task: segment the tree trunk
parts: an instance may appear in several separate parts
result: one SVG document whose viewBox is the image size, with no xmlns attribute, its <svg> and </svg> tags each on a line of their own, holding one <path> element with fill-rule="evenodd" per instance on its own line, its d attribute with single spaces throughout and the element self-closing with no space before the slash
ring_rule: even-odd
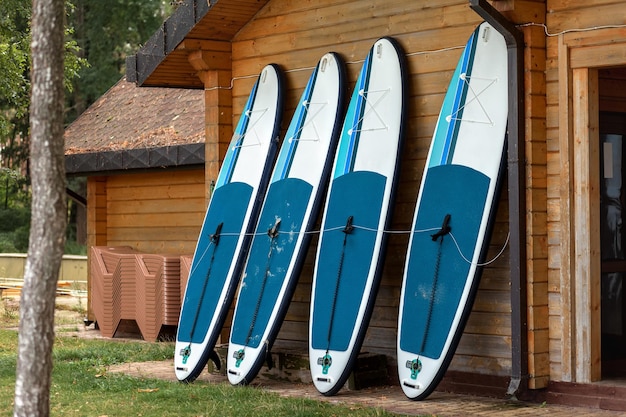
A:
<svg viewBox="0 0 626 417">
<path fill-rule="evenodd" d="M 66 223 L 66 213 L 63 124 L 64 87 L 63 83 L 64 67 L 64 0 L 33 0 L 32 33 L 31 107 L 30 112 L 31 146 L 32 212 L 28 256 L 21 299 L 17 370 L 15 392 L 14 416 L 48 416 L 50 408 L 49 398 L 52 368 L 52 350 L 54 339 L 54 311 L 56 286 L 64 247 Z"/>
</svg>

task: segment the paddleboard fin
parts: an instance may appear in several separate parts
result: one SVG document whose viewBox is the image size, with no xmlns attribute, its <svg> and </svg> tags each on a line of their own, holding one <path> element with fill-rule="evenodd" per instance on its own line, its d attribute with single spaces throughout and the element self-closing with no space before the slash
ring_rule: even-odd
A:
<svg viewBox="0 0 626 417">
<path fill-rule="evenodd" d="M 209 356 L 209 359 L 215 364 L 215 368 L 218 370 L 222 369 L 221 368 L 221 361 L 219 356 L 215 350 L 211 350 L 211 352 Z"/>
<path fill-rule="evenodd" d="M 441 237 L 445 236 L 451 232 L 451 228 L 449 225 L 449 223 L 451 216 L 450 214 L 446 214 L 443 221 L 441 228 L 441 229 L 434 234 L 431 235 L 432 241 L 436 241 Z"/>
<path fill-rule="evenodd" d="M 266 363 L 269 370 L 273 369 L 274 365 L 274 363 L 272 355 L 270 351 L 268 350 L 266 353 Z"/>
</svg>

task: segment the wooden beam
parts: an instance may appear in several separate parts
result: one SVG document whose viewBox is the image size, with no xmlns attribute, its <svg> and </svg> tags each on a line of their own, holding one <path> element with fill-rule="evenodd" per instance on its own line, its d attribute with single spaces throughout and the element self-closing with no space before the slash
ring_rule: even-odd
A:
<svg viewBox="0 0 626 417">
<path fill-rule="evenodd" d="M 231 66 L 231 56 L 230 51 L 228 52 L 205 50 L 199 50 L 191 51 L 188 55 L 188 61 L 196 71 L 200 74 L 205 71 L 218 70 L 230 70 Z"/>
<path fill-rule="evenodd" d="M 574 281 L 575 285 L 576 355 L 576 381 L 584 383 L 594 382 L 601 378 L 600 347 L 601 330 L 600 309 L 600 225 L 598 220 L 600 212 L 598 108 L 598 71 L 593 68 L 574 69 L 572 73 L 574 160 L 574 196 L 575 230 L 574 234 L 575 258 Z"/>
<path fill-rule="evenodd" d="M 572 203 L 573 199 L 573 175 L 570 163 L 574 161 L 573 147 L 571 137 L 572 125 L 571 80 L 571 72 L 569 68 L 569 49 L 562 36 L 559 36 L 558 41 L 559 130 L 560 185 L 560 256 L 561 262 L 559 270 L 560 282 L 561 308 L 560 322 L 562 334 L 560 343 L 561 355 L 561 380 L 568 382 L 576 381 L 576 369 L 574 365 L 574 359 L 576 354 L 574 341 L 576 328 L 574 317 L 574 294 L 573 273 L 575 264 L 574 247 L 574 224 Z"/>
</svg>

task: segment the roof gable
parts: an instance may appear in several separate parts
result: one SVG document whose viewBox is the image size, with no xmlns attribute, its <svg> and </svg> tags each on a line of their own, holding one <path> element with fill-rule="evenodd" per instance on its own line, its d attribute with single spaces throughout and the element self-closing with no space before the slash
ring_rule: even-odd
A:
<svg viewBox="0 0 626 417">
<path fill-rule="evenodd" d="M 141 86 L 180 87 L 189 88 L 203 88 L 204 86 L 187 58 L 191 48 L 201 49 L 204 41 L 231 41 L 238 31 L 250 21 L 253 17 L 269 0 L 186 0 L 164 23 L 135 55 L 127 58 L 126 67 L 127 79 Z"/>
</svg>

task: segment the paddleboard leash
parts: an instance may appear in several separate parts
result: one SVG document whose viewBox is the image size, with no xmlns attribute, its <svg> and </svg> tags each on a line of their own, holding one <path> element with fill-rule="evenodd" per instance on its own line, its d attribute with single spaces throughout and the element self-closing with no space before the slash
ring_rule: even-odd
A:
<svg viewBox="0 0 626 417">
<path fill-rule="evenodd" d="M 185 365 L 191 353 L 191 345 L 195 332 L 196 327 L 198 320 L 201 307 L 206 291 L 212 268 L 215 258 L 215 254 L 220 238 L 221 231 L 223 226 L 223 221 L 217 225 L 215 232 L 209 236 L 209 245 L 212 246 L 212 253 L 211 257 L 198 302 L 198 305 L 195 311 L 194 319 L 191 326 L 189 340 L 190 341 L 188 346 L 181 350 L 180 354 L 183 356 L 183 363 Z"/>
<path fill-rule="evenodd" d="M 269 244 L 269 251 L 267 257 L 266 267 L 261 286 L 249 329 L 245 341 L 244 347 L 236 352 L 233 355 L 236 360 L 236 367 L 239 367 L 245 356 L 245 348 L 248 344 L 252 336 L 260 308 L 270 270 L 272 256 L 276 245 L 276 240 L 279 235 L 279 227 L 281 222 L 281 218 L 277 218 L 274 225 L 267 231 L 267 233 L 270 239 Z"/>
<path fill-rule="evenodd" d="M 419 355 L 425 354 L 424 353 L 432 319 L 433 308 L 435 301 L 441 260 L 443 243 L 444 237 L 450 233 L 452 229 L 449 224 L 451 218 L 451 214 L 445 214 L 441 228 L 435 233 L 431 235 L 432 242 L 438 242 L 438 248 L 435 263 L 433 277 L 433 282 L 430 294 L 429 307 L 425 325 L 425 331 L 418 357 L 412 361 L 410 367 L 408 362 L 407 365 L 412 371 L 411 378 L 415 379 L 421 370 L 422 366 Z"/>
<path fill-rule="evenodd" d="M 332 359 L 329 353 L 332 333 L 336 308 L 340 282 L 342 274 L 348 235 L 352 233 L 354 229 L 353 222 L 353 217 L 352 215 L 347 218 L 346 224 L 342 231 L 344 234 L 342 249 L 340 256 L 337 277 L 331 307 L 330 319 L 327 337 L 327 348 L 324 357 L 318 359 L 318 364 L 322 365 L 323 369 L 323 374 L 327 374 L 332 363 Z"/>
</svg>

